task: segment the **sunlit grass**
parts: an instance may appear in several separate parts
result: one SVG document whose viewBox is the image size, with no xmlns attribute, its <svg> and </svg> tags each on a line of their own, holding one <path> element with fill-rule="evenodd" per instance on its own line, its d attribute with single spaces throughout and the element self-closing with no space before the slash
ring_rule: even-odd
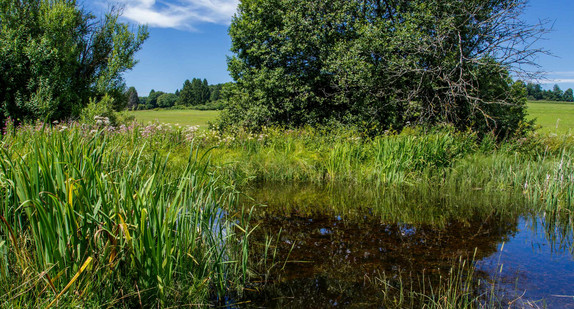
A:
<svg viewBox="0 0 574 309">
<path fill-rule="evenodd" d="M 541 132 L 559 134 L 574 134 L 574 103 L 569 102 L 557 103 L 559 102 L 536 101 L 530 101 L 528 104 L 528 118 L 532 119 L 536 117 L 536 123 L 541 126 Z"/>
<path fill-rule="evenodd" d="M 136 121 L 146 124 L 149 122 L 154 122 L 156 121 L 161 123 L 174 125 L 178 124 L 183 125 L 198 125 L 202 129 L 207 129 L 208 125 L 208 122 L 213 122 L 221 112 L 213 110 L 208 110 L 204 111 L 200 110 L 144 110 L 140 111 L 135 111 L 128 113 L 135 116 Z"/>
</svg>

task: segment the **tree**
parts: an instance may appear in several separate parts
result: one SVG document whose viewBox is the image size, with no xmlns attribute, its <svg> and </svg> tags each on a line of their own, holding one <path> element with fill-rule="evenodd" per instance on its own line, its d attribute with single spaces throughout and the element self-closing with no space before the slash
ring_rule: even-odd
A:
<svg viewBox="0 0 574 309">
<path fill-rule="evenodd" d="M 193 78 L 191 82 L 191 87 L 190 87 L 192 95 L 192 98 L 190 104 L 191 106 L 203 104 L 202 99 L 203 101 L 203 85 L 201 80 L 197 78 Z"/>
<path fill-rule="evenodd" d="M 164 93 L 157 98 L 157 107 L 164 108 L 168 108 L 174 106 L 178 98 L 176 94 L 170 93 Z"/>
<path fill-rule="evenodd" d="M 152 89 L 149 94 L 146 100 L 146 109 L 150 109 L 157 108 L 158 106 L 158 98 L 165 93 L 160 91 L 154 91 L 156 90 Z"/>
<path fill-rule="evenodd" d="M 568 102 L 574 102 L 574 90 L 573 92 L 572 88 L 569 88 L 564 92 L 562 100 Z"/>
<path fill-rule="evenodd" d="M 178 100 L 176 104 L 179 105 L 190 106 L 192 103 L 194 99 L 193 91 L 191 83 L 189 80 L 186 80 L 183 85 L 182 90 L 180 91 Z"/>
<path fill-rule="evenodd" d="M 103 18 L 98 19 L 92 14 L 77 6 L 74 0 L 5 0 L 0 2 L 0 121 L 6 116 L 21 121 L 41 118 L 51 120 L 77 116 L 82 108 L 87 105 L 90 98 L 100 98 L 107 94 L 113 100 L 112 105 L 118 109 L 126 104 L 125 87 L 121 74 L 136 64 L 134 56 L 148 36 L 147 27 L 139 27 L 136 34 L 132 33 L 127 25 L 119 22 L 120 11 L 112 8 Z"/>
<path fill-rule="evenodd" d="M 563 99 L 563 92 L 559 86 L 560 85 L 555 84 L 553 87 L 552 94 L 553 100 L 558 101 L 559 101 Z"/>
<path fill-rule="evenodd" d="M 210 96 L 209 101 L 214 102 L 214 101 L 218 101 L 220 98 L 221 91 L 224 84 L 218 84 L 214 85 L 210 85 Z"/>
<path fill-rule="evenodd" d="M 202 82 L 201 95 L 201 104 L 205 104 L 209 101 L 210 97 L 210 88 L 207 80 L 205 79 L 204 78 Z"/>
<path fill-rule="evenodd" d="M 509 73 L 518 74 L 524 65 L 533 64 L 534 56 L 543 51 L 530 49 L 522 42 L 532 42 L 545 30 L 539 25 L 529 26 L 517 19 L 525 7 L 525 0 L 423 0 L 407 1 L 355 0 L 281 1 L 245 0 L 240 3 L 230 28 L 234 56 L 228 60 L 229 71 L 236 84 L 230 98 L 231 104 L 222 117 L 222 126 L 237 124 L 253 129 L 270 124 L 279 124 L 288 126 L 317 125 L 335 122 L 355 125 L 375 133 L 391 128 L 400 129 L 408 123 L 451 123 L 461 130 L 471 128 L 482 132 L 493 131 L 501 136 L 512 133 L 523 119 L 505 115 L 525 108 L 524 100 L 517 95 L 526 95 L 526 91 L 516 91 Z"/>
<path fill-rule="evenodd" d="M 535 84 L 531 82 L 529 82 L 526 86 L 528 99 L 533 100 L 542 100 L 544 97 L 544 92 L 541 85 L 539 84 Z"/>
<path fill-rule="evenodd" d="M 544 93 L 541 85 L 539 84 L 538 83 L 535 87 L 535 99 L 538 100 L 542 100 L 544 97 Z"/>
<path fill-rule="evenodd" d="M 139 104 L 137 108 L 138 110 L 142 110 L 147 109 L 148 97 L 139 97 Z"/>
<path fill-rule="evenodd" d="M 177 102 L 178 105 L 192 106 L 199 105 L 207 103 L 210 99 L 210 87 L 206 79 L 201 80 L 197 78 L 193 78 L 191 82 L 188 80 L 185 81 L 182 89 L 179 93 L 179 98 Z"/>
<path fill-rule="evenodd" d="M 127 99 L 128 97 L 127 108 L 130 110 L 137 110 L 138 108 L 139 103 L 140 105 L 138 94 L 135 88 L 134 87 L 130 87 L 127 92 Z"/>
</svg>

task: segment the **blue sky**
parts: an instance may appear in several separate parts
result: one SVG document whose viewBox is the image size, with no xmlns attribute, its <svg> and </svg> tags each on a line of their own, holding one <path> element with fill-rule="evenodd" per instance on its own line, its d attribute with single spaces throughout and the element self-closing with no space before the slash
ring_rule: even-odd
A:
<svg viewBox="0 0 574 309">
<path fill-rule="evenodd" d="M 118 3 L 124 6 L 123 20 L 135 24 L 148 24 L 151 37 L 144 43 L 143 49 L 135 56 L 140 61 L 133 70 L 124 75 L 128 86 L 135 86 L 140 96 L 146 96 L 151 89 L 172 92 L 182 87 L 184 81 L 195 77 L 205 78 L 212 84 L 231 81 L 227 71 L 226 56 L 231 55 L 230 49 L 231 43 L 228 33 L 229 24 L 237 6 L 238 0 L 85 0 L 85 5 L 96 13 L 103 13 L 110 3 Z M 553 23 L 553 31 L 547 35 L 545 40 L 538 42 L 538 46 L 549 50 L 555 56 L 539 56 L 538 62 L 547 73 L 544 80 L 539 81 L 547 88 L 551 88 L 556 82 L 563 89 L 574 88 L 574 0 L 530 0 L 528 8 L 522 18 L 529 23 L 535 23 L 539 20 L 548 19 Z"/>
</svg>

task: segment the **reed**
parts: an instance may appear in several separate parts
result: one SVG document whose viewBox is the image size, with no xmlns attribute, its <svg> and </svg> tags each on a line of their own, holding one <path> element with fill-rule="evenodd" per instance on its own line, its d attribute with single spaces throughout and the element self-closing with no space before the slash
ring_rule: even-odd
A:
<svg viewBox="0 0 574 309">
<path fill-rule="evenodd" d="M 237 267 L 246 253 L 247 235 L 235 226 L 246 223 L 227 220 L 227 210 L 236 203 L 237 193 L 231 190 L 216 176 L 208 172 L 210 164 L 206 157 L 201 157 L 193 144 L 189 145 L 188 156 L 184 165 L 173 168 L 168 158 L 151 153 L 145 141 L 132 143 L 127 149 L 137 147 L 137 151 L 126 151 L 125 136 L 118 139 L 101 131 L 88 135 L 78 127 L 60 132 L 52 129 L 42 129 L 31 134 L 23 132 L 5 139 L 0 156 L 0 173 L 2 213 L 0 228 L 0 266 L 1 272 L 0 305 L 14 307 L 41 307 L 53 304 L 91 306 L 162 306 L 177 304 L 204 304 L 234 293 L 245 281 L 245 265 Z"/>
<path fill-rule="evenodd" d="M 238 132 L 230 134 L 184 127 L 133 124 L 116 128 L 89 126 L 72 123 L 53 125 L 37 124 L 15 127 L 8 125 L 0 148 L 0 305 L 9 307 L 68 306 L 157 306 L 216 303 L 242 294 L 242 288 L 259 267 L 264 274 L 285 262 L 277 261 L 271 234 L 264 245 L 270 250 L 255 261 L 250 258 L 251 212 L 238 206 L 239 190 L 265 183 L 325 186 L 329 202 L 309 210 L 292 204 L 282 208 L 286 213 L 292 210 L 360 216 L 371 210 L 385 220 L 440 225 L 452 217 L 461 218 L 491 214 L 541 213 L 569 222 L 574 192 L 574 139 L 570 136 L 543 136 L 535 134 L 526 138 L 499 143 L 489 136 L 481 139 L 469 132 L 456 132 L 450 128 L 410 128 L 404 131 L 371 138 L 345 128 L 284 130 L 279 128 L 268 128 L 259 133 Z M 356 196 L 381 200 L 370 210 L 355 208 Z M 468 200 L 475 194 L 490 196 L 489 203 L 474 205 Z"/>
</svg>

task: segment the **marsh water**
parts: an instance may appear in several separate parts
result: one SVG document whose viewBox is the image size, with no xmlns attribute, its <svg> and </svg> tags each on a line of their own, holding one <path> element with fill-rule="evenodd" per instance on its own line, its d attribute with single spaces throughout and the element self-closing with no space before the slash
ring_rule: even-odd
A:
<svg viewBox="0 0 574 309">
<path fill-rule="evenodd" d="M 257 226 L 250 242 L 254 251 L 254 261 L 265 261 L 257 266 L 260 276 L 246 291 L 244 307 L 288 308 L 365 307 L 417 307 L 421 305 L 401 291 L 409 291 L 424 301 L 425 297 L 443 286 L 448 286 L 449 279 L 458 276 L 472 278 L 473 297 L 482 298 L 487 307 L 498 306 L 521 308 L 574 308 L 574 267 L 571 224 L 530 211 L 519 192 L 501 192 L 490 194 L 478 190 L 445 193 L 438 190 L 404 188 L 397 190 L 348 187 L 318 186 L 306 184 L 263 184 L 246 190 L 248 197 L 243 203 L 256 205 L 252 220 Z"/>
</svg>

